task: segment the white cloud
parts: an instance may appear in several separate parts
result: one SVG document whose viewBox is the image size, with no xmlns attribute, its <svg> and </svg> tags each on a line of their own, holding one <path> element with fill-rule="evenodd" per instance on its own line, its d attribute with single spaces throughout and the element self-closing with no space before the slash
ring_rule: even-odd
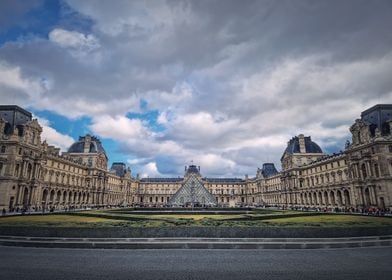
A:
<svg viewBox="0 0 392 280">
<path fill-rule="evenodd" d="M 112 138 L 123 141 L 127 141 L 129 139 L 133 139 L 135 138 L 142 139 L 150 134 L 151 134 L 143 125 L 141 121 L 137 119 L 130 119 L 124 116 L 114 116 L 105 115 L 94 118 L 93 122 L 90 127 L 90 128 L 94 133 L 106 138 Z"/>
<path fill-rule="evenodd" d="M 76 141 L 71 137 L 69 135 L 63 134 L 59 132 L 50 126 L 50 122 L 46 119 L 42 118 L 37 118 L 35 115 L 34 117 L 38 119 L 38 121 L 42 127 L 43 130 L 41 135 L 41 139 L 42 141 L 46 141 L 49 145 L 53 145 L 60 148 L 63 152 L 67 151 L 70 146 Z"/>
<path fill-rule="evenodd" d="M 3 92 L 2 96 L 2 102 L 21 102 L 26 101 L 26 96 L 29 99 L 39 99 L 41 95 L 46 89 L 47 85 L 43 79 L 41 81 L 37 79 L 22 76 L 21 67 L 19 66 L 13 66 L 2 63 L 0 57 L 0 90 Z M 8 95 L 7 92 L 11 92 Z"/>
<path fill-rule="evenodd" d="M 100 47 L 100 45 L 97 39 L 94 35 L 90 34 L 86 35 L 79 32 L 74 31 L 70 31 L 58 28 L 52 30 L 49 34 L 49 40 L 57 44 L 62 47 L 74 49 L 88 52 L 95 50 Z"/>
<path fill-rule="evenodd" d="M 143 177 L 161 177 L 162 175 L 158 170 L 156 162 L 150 162 L 148 163 L 142 167 L 140 176 Z"/>
</svg>

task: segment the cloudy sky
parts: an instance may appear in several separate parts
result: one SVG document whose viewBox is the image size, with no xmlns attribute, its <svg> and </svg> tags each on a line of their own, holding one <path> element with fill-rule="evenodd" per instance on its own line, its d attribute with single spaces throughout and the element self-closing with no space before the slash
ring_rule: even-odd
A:
<svg viewBox="0 0 392 280">
<path fill-rule="evenodd" d="M 323 1 L 245 0 L 142 1 L 34 0 L 29 1 L 1 0 L 0 5 L 0 104 L 18 104 L 33 112 L 44 127 L 44 138 L 65 150 L 81 135 L 88 133 L 101 137 L 111 161 L 123 161 L 128 163 L 134 172 L 148 177 L 182 175 L 184 166 L 192 161 L 200 167 L 205 176 L 234 176 L 253 175 L 263 162 L 274 162 L 280 167 L 279 160 L 289 139 L 301 133 L 309 135 L 328 153 L 340 151 L 350 136 L 348 128 L 363 110 L 378 103 L 392 103 L 392 1 L 330 0 Z"/>
</svg>

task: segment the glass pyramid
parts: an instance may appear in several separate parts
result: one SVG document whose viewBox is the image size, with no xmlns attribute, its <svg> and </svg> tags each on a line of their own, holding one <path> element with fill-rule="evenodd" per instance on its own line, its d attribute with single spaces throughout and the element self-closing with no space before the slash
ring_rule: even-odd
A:
<svg viewBox="0 0 392 280">
<path fill-rule="evenodd" d="M 217 202 L 210 192 L 205 188 L 200 178 L 197 173 L 191 173 L 186 177 L 182 186 L 171 198 L 168 203 L 169 205 L 174 206 L 216 206 Z"/>
</svg>

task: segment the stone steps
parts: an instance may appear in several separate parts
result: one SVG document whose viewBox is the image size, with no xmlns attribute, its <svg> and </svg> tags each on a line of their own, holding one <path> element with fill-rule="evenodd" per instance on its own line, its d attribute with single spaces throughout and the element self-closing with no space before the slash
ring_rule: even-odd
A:
<svg viewBox="0 0 392 280">
<path fill-rule="evenodd" d="M 3 236 L 0 236 L 0 245 L 5 246 L 32 247 L 63 248 L 118 249 L 317 249 L 340 248 L 366 247 L 381 246 L 392 246 L 392 235 L 384 236 L 348 237 L 340 238 L 70 238 L 48 237 Z"/>
</svg>

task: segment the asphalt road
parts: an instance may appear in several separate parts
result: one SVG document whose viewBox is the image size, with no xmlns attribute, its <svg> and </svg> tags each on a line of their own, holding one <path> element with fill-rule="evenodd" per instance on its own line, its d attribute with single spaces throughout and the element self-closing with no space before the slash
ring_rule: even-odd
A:
<svg viewBox="0 0 392 280">
<path fill-rule="evenodd" d="M 392 247 L 376 248 L 331 249 L 315 250 L 127 250 L 55 249 L 4 247 L 0 247 L 0 279 L 14 280 L 21 279 L 74 279 L 172 279 L 274 279 L 379 279 L 392 279 Z"/>
</svg>

